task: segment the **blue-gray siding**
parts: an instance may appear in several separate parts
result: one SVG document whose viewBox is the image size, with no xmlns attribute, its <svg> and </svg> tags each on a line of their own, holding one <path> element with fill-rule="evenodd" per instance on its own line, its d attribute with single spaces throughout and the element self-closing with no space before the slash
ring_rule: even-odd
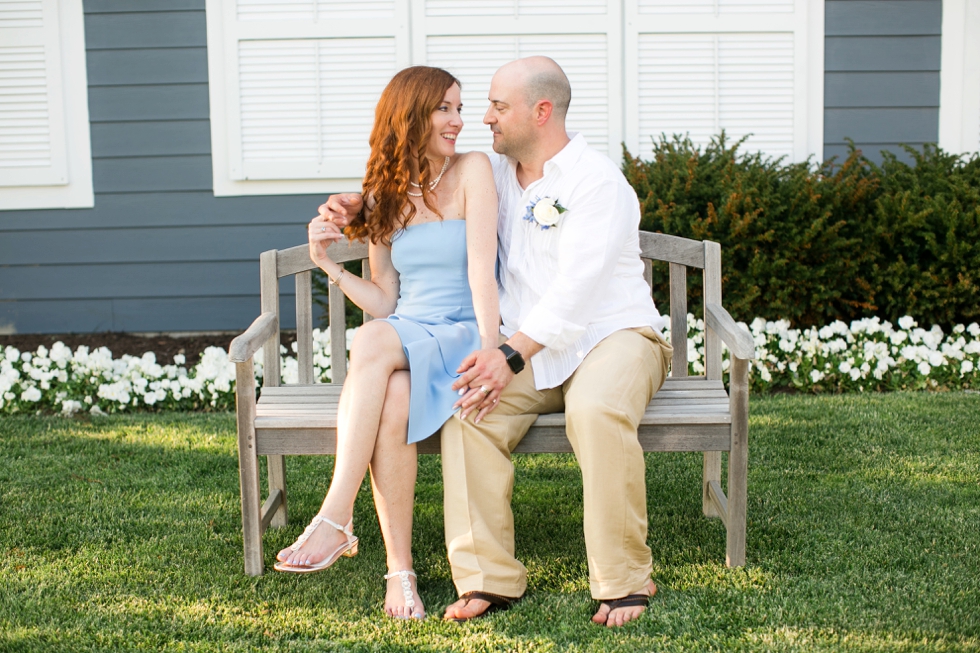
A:
<svg viewBox="0 0 980 653">
<path fill-rule="evenodd" d="M 84 0 L 95 201 L 93 210 L 0 211 L 0 330 L 40 332 L 241 330 L 259 313 L 257 256 L 263 249 L 288 247 L 304 241 L 306 223 L 323 196 L 214 198 L 212 194 L 204 0 Z M 920 146 L 938 138 L 941 0 L 826 0 L 825 157 L 845 154 L 848 137 L 875 159 L 882 148 L 899 152 L 898 143 Z M 284 303 L 292 304 L 292 287 L 283 285 Z"/>
<path fill-rule="evenodd" d="M 21 332 L 164 331 L 241 330 L 259 313 L 257 255 L 266 249 L 287 247 L 303 242 L 307 222 L 324 196 L 215 198 L 212 193 L 204 0 L 84 0 L 95 207 L 89 210 L 0 211 L 0 330 Z M 292 305 L 292 285 L 283 284 L 284 302 Z"/>
<path fill-rule="evenodd" d="M 942 0 L 826 0 L 824 158 L 847 156 L 849 138 L 873 160 L 881 161 L 881 149 L 893 152 L 905 161 L 910 158 L 899 144 L 918 147 L 938 140 L 940 58 Z"/>
</svg>

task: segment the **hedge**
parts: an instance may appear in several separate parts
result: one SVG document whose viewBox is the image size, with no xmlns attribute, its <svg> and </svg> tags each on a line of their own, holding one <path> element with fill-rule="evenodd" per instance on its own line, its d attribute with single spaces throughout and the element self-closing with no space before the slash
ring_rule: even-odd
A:
<svg viewBox="0 0 980 653">
<path fill-rule="evenodd" d="M 742 150 L 745 139 L 730 143 L 723 133 L 702 150 L 684 136 L 655 140 L 652 160 L 643 161 L 624 150 L 623 170 L 641 200 L 641 229 L 698 239 L 709 239 L 722 244 L 725 304 L 737 319 L 747 321 L 757 316 L 788 320 L 798 328 L 875 316 L 893 321 L 906 314 L 946 328 L 980 319 L 980 157 L 952 155 L 930 145 L 921 152 L 907 147 L 915 165 L 908 165 L 886 151 L 882 165 L 877 165 L 852 146 L 845 161 L 791 163 Z M 655 294 L 660 305 L 667 306 L 668 272 L 665 265 L 654 269 Z M 689 274 L 689 294 L 695 307 L 700 297 L 700 277 Z"/>
</svg>

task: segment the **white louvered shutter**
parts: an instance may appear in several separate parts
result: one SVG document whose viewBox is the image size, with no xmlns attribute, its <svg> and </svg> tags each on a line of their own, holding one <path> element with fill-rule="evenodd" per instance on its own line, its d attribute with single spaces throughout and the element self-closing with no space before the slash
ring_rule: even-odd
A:
<svg viewBox="0 0 980 653">
<path fill-rule="evenodd" d="M 0 0 L 0 187 L 64 186 L 69 183 L 59 31 L 58 0 Z"/>
<path fill-rule="evenodd" d="M 284 180 L 357 178 L 363 175 L 369 150 L 368 143 L 375 107 L 381 92 L 396 71 L 407 65 L 407 30 L 399 27 L 395 0 L 365 0 L 347 3 L 336 0 L 280 1 L 274 0 L 223 0 L 225 108 L 229 177 L 234 180 Z"/>
<path fill-rule="evenodd" d="M 499 66 L 521 57 L 544 55 L 555 59 L 568 75 L 572 88 L 572 99 L 566 122 L 569 131 L 582 132 L 590 146 L 609 154 L 622 139 L 621 124 L 622 92 L 619 80 L 619 3 L 605 0 L 473 0 L 469 2 L 454 0 L 426 0 L 414 17 L 415 59 L 421 63 L 447 69 L 461 81 L 465 125 L 458 141 L 460 151 L 478 150 L 490 153 L 492 141 L 489 128 L 481 122 L 488 106 L 488 96 L 491 78 Z"/>
<path fill-rule="evenodd" d="M 649 156 L 655 139 L 688 134 L 697 145 L 704 146 L 724 129 L 730 142 L 748 135 L 743 151 L 760 151 L 767 155 L 797 160 L 822 152 L 822 117 L 822 92 L 815 95 L 810 78 L 815 64 L 822 70 L 822 48 L 814 49 L 807 19 L 813 0 L 630 0 L 626 11 L 631 27 L 627 34 L 627 121 L 628 145 L 641 156 Z"/>
</svg>

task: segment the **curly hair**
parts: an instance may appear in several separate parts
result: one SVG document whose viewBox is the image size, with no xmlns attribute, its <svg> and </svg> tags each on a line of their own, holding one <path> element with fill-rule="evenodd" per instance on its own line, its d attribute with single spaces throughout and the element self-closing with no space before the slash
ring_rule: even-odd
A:
<svg viewBox="0 0 980 653">
<path fill-rule="evenodd" d="M 434 175 L 426 155 L 431 134 L 431 115 L 440 106 L 447 90 L 454 84 L 460 85 L 459 81 L 446 70 L 425 66 L 413 66 L 405 69 L 396 74 L 385 88 L 376 107 L 374 124 L 370 137 L 370 154 L 362 187 L 363 197 L 372 203 L 368 211 L 363 211 L 351 221 L 346 231 L 349 238 L 387 244 L 395 232 L 406 226 L 417 210 L 408 197 L 411 167 L 409 162 L 417 159 L 423 203 L 438 216 L 438 211 L 431 201 L 429 183 Z"/>
</svg>

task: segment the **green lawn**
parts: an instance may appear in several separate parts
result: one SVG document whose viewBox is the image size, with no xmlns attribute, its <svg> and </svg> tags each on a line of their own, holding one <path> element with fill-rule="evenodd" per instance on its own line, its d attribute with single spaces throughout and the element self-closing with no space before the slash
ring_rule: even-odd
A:
<svg viewBox="0 0 980 653">
<path fill-rule="evenodd" d="M 980 395 L 956 393 L 752 398 L 750 433 L 748 567 L 725 569 L 722 524 L 700 516 L 699 454 L 653 454 L 648 459 L 650 538 L 659 593 L 642 619 L 614 632 L 592 625 L 581 529 L 581 484 L 574 458 L 556 455 L 518 456 L 515 501 L 519 555 L 531 572 L 528 598 L 511 611 L 471 624 L 395 622 L 382 615 L 384 553 L 368 490 L 360 495 L 354 516 L 362 553 L 319 575 L 246 577 L 243 572 L 234 424 L 231 415 L 169 414 L 101 418 L 5 417 L 0 420 L 0 651 L 175 650 L 469 651 L 912 650 L 945 651 L 980 650 Z M 442 535 L 441 484 L 438 458 L 425 456 L 420 471 L 415 542 L 421 593 L 433 615 L 454 598 Z M 330 458 L 290 458 L 292 525 L 265 536 L 267 566 L 277 549 L 291 543 L 317 508 L 330 474 Z"/>
</svg>

